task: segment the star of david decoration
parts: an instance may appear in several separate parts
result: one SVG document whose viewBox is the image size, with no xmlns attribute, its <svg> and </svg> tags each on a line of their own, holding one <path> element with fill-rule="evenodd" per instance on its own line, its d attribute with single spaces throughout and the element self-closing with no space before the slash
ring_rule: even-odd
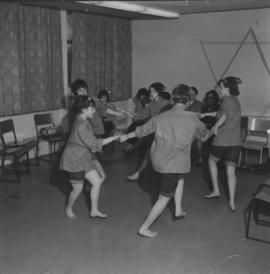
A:
<svg viewBox="0 0 270 274">
<path fill-rule="evenodd" d="M 200 41 L 200 44 L 202 49 L 208 65 L 211 73 L 215 81 L 215 83 L 219 80 L 217 79 L 222 79 L 226 74 L 230 68 L 233 62 L 236 58 L 243 45 L 247 43 L 246 41 L 250 35 L 253 40 L 257 50 L 258 50 L 259 55 L 265 69 L 268 75 L 270 76 L 270 70 L 268 64 L 261 48 L 260 44 L 270 44 L 270 42 L 259 42 L 255 33 L 253 29 L 251 28 L 250 28 L 240 43 L 238 42 L 239 44 L 228 63 L 224 70 L 218 78 L 217 76 L 206 49 L 205 45 L 209 44 L 213 44 L 220 45 L 228 44 L 233 45 L 231 44 L 236 44 L 236 42 L 231 42 L 211 41 L 213 42 L 207 41 Z"/>
</svg>

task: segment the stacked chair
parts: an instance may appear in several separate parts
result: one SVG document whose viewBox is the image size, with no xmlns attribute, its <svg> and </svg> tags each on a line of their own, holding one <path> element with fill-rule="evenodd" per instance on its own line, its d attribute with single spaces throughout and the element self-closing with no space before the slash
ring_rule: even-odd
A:
<svg viewBox="0 0 270 274">
<path fill-rule="evenodd" d="M 36 164 L 39 164 L 38 159 L 38 145 L 37 140 L 30 140 L 26 141 L 18 142 L 13 121 L 12 119 L 8 119 L 0 122 L 0 130 L 1 148 L 0 152 L 1 160 L 1 167 L 2 173 L 11 174 L 15 174 L 16 179 L 12 180 L 4 179 L 4 181 L 21 181 L 21 174 L 29 174 L 30 168 L 29 151 L 33 150 L 35 154 Z M 10 160 L 9 164 L 7 164 L 7 160 Z"/>
<path fill-rule="evenodd" d="M 249 118 L 248 121 L 247 133 L 245 139 L 243 143 L 242 148 L 245 152 L 245 162 L 247 162 L 248 150 L 256 150 L 260 152 L 259 157 L 259 164 L 262 164 L 263 160 L 263 151 L 268 149 L 269 147 L 270 139 L 269 141 L 269 136 L 267 132 L 270 128 L 270 120 L 258 118 L 253 117 L 255 118 Z"/>
<path fill-rule="evenodd" d="M 48 157 L 44 156 L 45 157 L 39 157 L 40 160 L 48 161 L 49 162 L 54 162 L 56 153 L 59 146 L 64 145 L 68 138 L 68 134 L 63 134 L 61 130 L 55 126 L 52 115 L 51 113 L 43 113 L 41 114 L 35 114 L 34 117 L 35 129 L 36 129 L 38 148 L 39 146 L 41 141 L 45 141 L 48 142 L 49 148 L 49 153 Z"/>
<path fill-rule="evenodd" d="M 270 178 L 263 183 L 260 184 L 257 190 L 253 196 L 245 213 L 246 238 L 249 239 L 258 241 L 270 244 Z"/>
</svg>

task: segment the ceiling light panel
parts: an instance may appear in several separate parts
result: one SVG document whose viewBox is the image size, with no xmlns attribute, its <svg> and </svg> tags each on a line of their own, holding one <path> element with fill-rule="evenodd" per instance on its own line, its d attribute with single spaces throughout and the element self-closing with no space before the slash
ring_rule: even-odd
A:
<svg viewBox="0 0 270 274">
<path fill-rule="evenodd" d="M 77 1 L 78 3 L 90 5 L 94 6 L 98 6 L 119 10 L 132 12 L 145 14 L 152 15 L 160 17 L 169 18 L 176 18 L 180 17 L 178 13 L 162 9 L 154 8 L 136 4 L 130 3 L 132 2 L 112 1 Z"/>
</svg>

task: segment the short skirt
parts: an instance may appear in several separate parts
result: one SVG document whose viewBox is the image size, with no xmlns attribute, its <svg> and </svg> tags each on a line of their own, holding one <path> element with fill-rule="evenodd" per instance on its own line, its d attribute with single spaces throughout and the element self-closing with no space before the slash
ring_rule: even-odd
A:
<svg viewBox="0 0 270 274">
<path fill-rule="evenodd" d="M 78 153 L 78 150 L 77 153 L 72 149 L 65 149 L 62 155 L 59 168 L 62 170 L 73 173 L 84 171 L 87 173 L 91 171 L 92 170 L 96 169 L 96 165 L 97 159 L 95 154 L 90 151 L 86 150 L 82 153 Z"/>
</svg>

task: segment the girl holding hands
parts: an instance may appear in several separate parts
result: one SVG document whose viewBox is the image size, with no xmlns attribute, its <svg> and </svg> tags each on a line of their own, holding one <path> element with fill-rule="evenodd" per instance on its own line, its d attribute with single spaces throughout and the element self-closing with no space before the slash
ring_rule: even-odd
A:
<svg viewBox="0 0 270 274">
<path fill-rule="evenodd" d="M 72 190 L 69 195 L 65 210 L 65 213 L 68 218 L 74 218 L 76 217 L 73 211 L 73 206 L 83 189 L 83 185 L 85 178 L 91 185 L 90 197 L 91 205 L 90 218 L 107 218 L 107 214 L 102 213 L 99 209 L 99 199 L 101 187 L 105 179 L 105 174 L 100 162 L 96 159 L 95 152 L 101 151 L 103 146 L 119 138 L 119 136 L 114 136 L 103 139 L 97 139 L 94 135 L 91 124 L 87 120 L 88 118 L 92 119 L 95 112 L 95 101 L 87 96 L 85 94 L 77 97 L 74 103 L 74 109 L 76 114 L 76 118 L 70 133 L 70 135 L 60 161 L 60 168 L 68 173 L 70 182 L 72 186 Z"/>
</svg>

